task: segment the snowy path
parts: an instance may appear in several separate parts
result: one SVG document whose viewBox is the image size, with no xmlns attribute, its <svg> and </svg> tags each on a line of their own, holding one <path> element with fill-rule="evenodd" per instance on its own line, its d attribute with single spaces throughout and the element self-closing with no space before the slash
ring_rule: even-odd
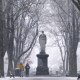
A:
<svg viewBox="0 0 80 80">
<path fill-rule="evenodd" d="M 21 77 L 11 78 L 8 77 L 4 78 L 0 78 L 0 80 L 77 80 L 76 76 L 75 78 L 71 77 Z"/>
</svg>

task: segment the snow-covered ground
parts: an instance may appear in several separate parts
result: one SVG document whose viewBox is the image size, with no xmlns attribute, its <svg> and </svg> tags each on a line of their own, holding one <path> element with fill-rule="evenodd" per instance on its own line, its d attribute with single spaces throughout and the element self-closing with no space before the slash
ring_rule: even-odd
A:
<svg viewBox="0 0 80 80">
<path fill-rule="evenodd" d="M 11 79 L 8 77 L 4 77 L 6 78 L 0 78 L 0 80 L 12 80 L 12 77 Z"/>
<path fill-rule="evenodd" d="M 77 77 L 18 77 L 12 78 L 6 77 L 4 78 L 0 78 L 0 80 L 77 80 Z"/>
</svg>

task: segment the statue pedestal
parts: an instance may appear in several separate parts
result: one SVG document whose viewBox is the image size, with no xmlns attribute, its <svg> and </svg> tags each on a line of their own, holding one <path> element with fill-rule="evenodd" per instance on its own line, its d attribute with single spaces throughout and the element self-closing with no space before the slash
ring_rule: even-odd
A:
<svg viewBox="0 0 80 80">
<path fill-rule="evenodd" d="M 49 75 L 48 62 L 47 60 L 49 55 L 47 54 L 44 53 L 46 52 L 42 53 L 44 52 L 39 52 L 41 53 L 37 55 L 38 59 L 38 66 L 36 70 L 36 75 Z"/>
</svg>

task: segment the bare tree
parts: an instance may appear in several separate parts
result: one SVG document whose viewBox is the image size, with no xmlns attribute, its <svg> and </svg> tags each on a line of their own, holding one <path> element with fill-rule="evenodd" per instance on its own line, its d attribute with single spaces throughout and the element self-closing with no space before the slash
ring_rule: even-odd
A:
<svg viewBox="0 0 80 80">
<path fill-rule="evenodd" d="M 70 0 L 70 7 L 65 6 L 67 7 L 65 7 L 64 3 L 65 5 L 66 3 L 66 2 L 62 0 L 63 1 L 57 1 L 55 0 L 55 3 L 58 5 L 59 9 L 59 13 L 58 17 L 60 17 L 58 19 L 62 20 L 58 22 L 61 22 L 59 24 L 62 26 L 58 28 L 61 28 L 59 29 L 62 34 L 64 37 L 64 39 L 67 51 L 69 62 L 69 76 L 76 76 L 77 74 L 77 59 L 76 55 L 77 47 L 79 40 L 79 16 L 78 16 L 77 11 L 73 5 Z M 63 7 L 67 9 L 64 10 Z M 69 13 L 68 11 L 69 9 Z M 76 10 L 76 12 L 74 11 Z M 78 17 L 77 19 L 77 15 Z"/>
<path fill-rule="evenodd" d="M 15 34 L 15 47 L 14 48 L 15 51 L 14 51 L 14 61 L 15 61 L 15 68 L 18 62 L 19 62 L 22 56 L 26 53 L 28 53 L 28 51 L 32 48 L 33 45 L 33 46 L 37 36 L 38 35 L 38 25 L 37 25 L 38 24 L 38 17 L 37 16 L 39 14 L 37 13 L 37 9 L 36 9 L 37 7 L 35 7 L 37 5 L 37 3 L 32 5 L 30 8 L 31 11 L 27 14 L 27 12 L 22 13 L 22 16 L 20 21 L 20 25 L 19 26 L 17 25 L 17 29 L 16 32 L 17 32 L 17 35 Z M 28 19 L 27 23 L 26 23 L 25 18 L 27 17 Z M 34 7 L 36 8 L 34 10 L 32 6 L 35 5 Z M 26 44 L 26 49 L 24 50 Z M 31 13 L 30 13 L 31 12 Z M 26 24 L 27 24 L 27 25 Z"/>
<path fill-rule="evenodd" d="M 66 60 L 67 53 L 66 49 L 67 51 L 65 43 L 63 42 L 65 42 L 63 37 L 61 33 L 60 35 L 60 32 L 54 31 L 54 29 L 52 34 L 54 35 L 55 39 L 55 43 L 58 47 L 60 52 L 62 63 L 62 68 L 64 76 L 66 73 Z"/>
<path fill-rule="evenodd" d="M 34 38 L 33 37 L 31 43 L 28 44 L 32 44 L 28 46 L 29 48 L 25 51 L 23 53 L 23 47 L 24 49 L 23 45 L 25 44 L 26 38 L 29 38 L 26 36 L 29 36 L 30 31 L 31 33 L 31 28 L 33 28 L 34 25 L 34 28 L 35 28 L 37 27 L 35 26 L 37 22 L 35 19 L 35 22 L 32 18 L 29 20 L 33 20 L 29 22 L 29 26 L 28 24 L 26 28 L 24 24 L 27 22 L 24 23 L 25 19 L 27 15 L 33 15 L 31 14 L 35 13 L 30 11 L 32 7 L 32 4 L 37 4 L 33 2 L 35 1 L 26 1 L 28 0 L 24 1 L 23 0 L 19 1 L 12 1 L 8 0 L 10 1 L 6 1 L 6 5 L 4 6 L 6 6 L 4 10 L 4 14 L 8 16 L 6 16 L 6 20 L 7 30 L 6 28 L 7 34 L 7 40 L 6 38 L 7 42 L 7 50 L 6 50 L 8 54 L 9 61 L 8 68 L 8 74 L 9 76 L 9 72 L 13 72 L 13 63 L 12 63 L 14 59 L 15 55 L 14 57 L 15 50 L 14 49 L 14 40 L 16 31 L 16 27 L 17 25 L 15 24 L 18 24 L 20 24 L 20 29 L 19 26 L 19 25 L 18 25 L 18 29 L 17 30 L 19 29 L 20 31 L 16 32 L 20 35 L 18 36 L 17 36 L 19 41 L 18 41 L 17 42 L 18 46 L 20 47 L 17 48 L 19 52 L 15 54 L 18 55 L 19 58 L 16 60 L 19 61 L 18 59 L 20 59 L 20 57 L 30 49 L 33 44 L 36 37 L 38 32 L 36 32 L 35 30 L 36 29 L 32 29 L 35 31 L 32 31 L 37 34 L 35 34 L 36 36 L 33 36 Z M 19 19 L 21 18 L 21 22 Z M 19 42 L 21 43 L 18 44 L 18 42 Z M 17 2 L 17 6 L 16 4 Z M 20 17 L 22 16 L 22 18 Z M 23 27 L 23 31 L 22 29 Z"/>
</svg>

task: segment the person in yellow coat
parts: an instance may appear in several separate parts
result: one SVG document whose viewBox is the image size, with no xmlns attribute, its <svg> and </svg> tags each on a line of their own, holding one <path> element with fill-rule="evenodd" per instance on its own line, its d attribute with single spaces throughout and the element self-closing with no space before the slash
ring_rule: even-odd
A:
<svg viewBox="0 0 80 80">
<path fill-rule="evenodd" d="M 18 64 L 18 67 L 21 71 L 21 76 L 23 76 L 24 67 L 23 63 L 19 63 L 21 64 Z"/>
<path fill-rule="evenodd" d="M 20 70 L 24 70 L 24 66 L 21 62 L 19 65 L 18 63 L 18 67 Z"/>
</svg>

